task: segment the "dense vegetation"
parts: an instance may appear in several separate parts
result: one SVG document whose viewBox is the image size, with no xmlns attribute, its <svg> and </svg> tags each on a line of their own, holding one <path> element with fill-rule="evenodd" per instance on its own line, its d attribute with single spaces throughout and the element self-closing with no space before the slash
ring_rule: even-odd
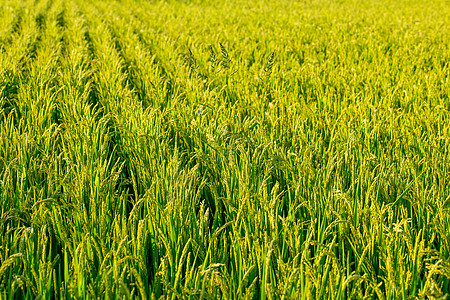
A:
<svg viewBox="0 0 450 300">
<path fill-rule="evenodd" d="M 376 299 L 447 298 L 450 293 L 450 4 L 447 0 L 297 1 L 270 0 L 176 1 L 0 0 L 0 299 L 100 298 L 243 299 L 331 299 L 364 298 Z"/>
</svg>

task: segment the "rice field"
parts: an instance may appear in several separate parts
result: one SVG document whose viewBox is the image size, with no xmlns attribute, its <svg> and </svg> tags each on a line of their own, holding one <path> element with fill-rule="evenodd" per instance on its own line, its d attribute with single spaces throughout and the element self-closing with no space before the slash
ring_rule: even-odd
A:
<svg viewBox="0 0 450 300">
<path fill-rule="evenodd" d="M 340 0 L 253 0 L 146 1 L 142 0 L 0 0 L 0 299 L 449 299 L 450 291 L 450 3 L 446 0 Z"/>
</svg>

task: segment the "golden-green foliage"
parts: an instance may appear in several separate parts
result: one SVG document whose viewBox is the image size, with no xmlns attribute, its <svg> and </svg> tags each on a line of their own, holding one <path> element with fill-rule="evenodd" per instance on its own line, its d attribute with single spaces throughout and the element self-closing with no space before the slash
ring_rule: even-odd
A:
<svg viewBox="0 0 450 300">
<path fill-rule="evenodd" d="M 450 293 L 450 3 L 445 0 L 302 1 L 234 0 L 215 1 L 73 0 L 0 0 L 0 299 L 156 298 L 171 299 L 447 299 Z"/>
</svg>

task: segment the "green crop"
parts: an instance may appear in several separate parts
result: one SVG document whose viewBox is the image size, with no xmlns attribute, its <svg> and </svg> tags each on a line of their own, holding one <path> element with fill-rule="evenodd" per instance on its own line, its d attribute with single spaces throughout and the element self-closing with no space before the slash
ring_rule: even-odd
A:
<svg viewBox="0 0 450 300">
<path fill-rule="evenodd" d="M 362 299 L 448 299 L 450 294 L 450 5 L 446 0 L 297 1 L 239 0 L 209 1 L 77 0 L 0 0 L 0 299 Z"/>
</svg>

